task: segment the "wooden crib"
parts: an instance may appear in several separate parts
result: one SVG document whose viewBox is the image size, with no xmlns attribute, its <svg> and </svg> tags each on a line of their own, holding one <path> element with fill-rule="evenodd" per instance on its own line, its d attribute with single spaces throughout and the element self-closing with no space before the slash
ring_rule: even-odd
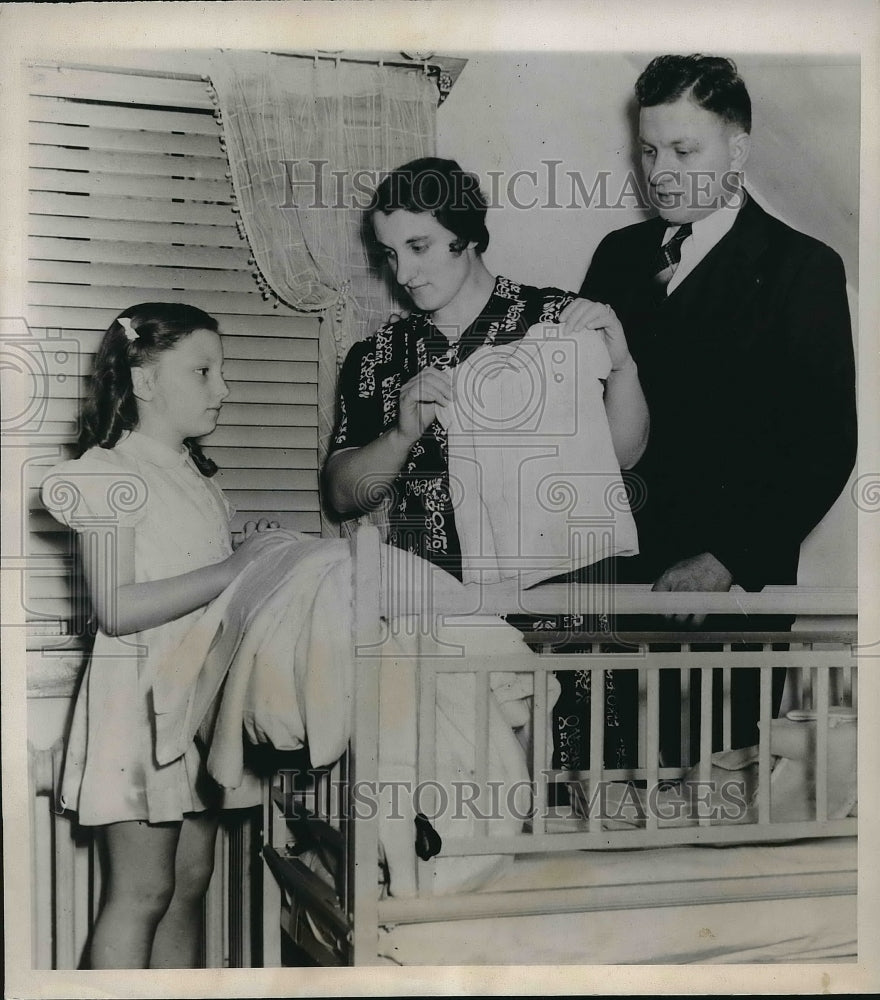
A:
<svg viewBox="0 0 880 1000">
<path fill-rule="evenodd" d="M 379 755 L 379 639 L 389 616 L 379 570 L 379 537 L 374 527 L 362 527 L 353 539 L 356 693 L 354 730 L 348 753 L 334 768 L 303 781 L 282 770 L 266 785 L 263 856 L 273 877 L 264 879 L 264 964 L 368 965 L 383 962 L 423 964 L 608 963 L 625 962 L 853 960 L 855 956 L 856 810 L 840 816 L 830 804 L 839 783 L 829 752 L 835 720 L 855 715 L 858 694 L 855 661 L 855 592 L 773 587 L 760 594 L 653 594 L 645 588 L 616 588 L 614 613 L 728 612 L 799 615 L 791 632 L 635 634 L 562 652 L 555 632 L 529 632 L 521 660 L 505 662 L 505 671 L 529 672 L 534 676 L 529 763 L 535 791 L 534 814 L 519 833 L 488 837 L 478 822 L 473 837 L 443 841 L 444 857 L 511 854 L 513 875 L 465 893 L 397 898 L 377 892 L 378 821 L 353 817 L 352 788 L 376 787 Z M 609 782 L 631 781 L 628 787 L 654 789 L 682 778 L 689 764 L 700 781 L 712 780 L 712 675 L 721 680 L 723 746 L 731 747 L 730 685 L 735 671 L 751 667 L 760 670 L 760 736 L 755 757 L 759 776 L 771 775 L 771 681 L 774 669 L 786 669 L 785 705 L 813 714 L 809 814 L 778 821 L 772 781 L 759 779 L 747 822 L 722 823 L 708 811 L 686 825 L 670 825 L 650 809 L 639 823 L 613 823 L 598 809 L 576 811 L 548 795 L 554 782 L 573 778 L 588 793 Z M 549 769 L 547 679 L 554 671 L 589 670 L 592 684 L 589 770 L 570 775 Z M 602 689 L 606 670 L 636 670 L 639 690 L 639 766 L 620 773 L 603 765 Z M 681 767 L 662 767 L 659 758 L 659 670 L 681 670 L 682 712 L 689 712 L 691 671 L 701 673 L 699 747 L 683 741 Z M 586 587 L 549 586 L 521 593 L 504 584 L 483 590 L 481 611 L 548 614 L 589 610 L 609 596 Z M 418 778 L 431 779 L 434 700 L 438 676 L 462 665 L 433 659 L 418 666 Z M 477 675 L 476 719 L 488 720 L 490 666 L 469 664 L 468 671 Z M 304 857 L 332 858 L 333 879 L 318 877 Z M 449 605 L 432 613 L 460 614 L 466 608 Z M 477 752 L 476 783 L 487 776 Z M 471 948 L 482 936 L 489 946 Z"/>
</svg>

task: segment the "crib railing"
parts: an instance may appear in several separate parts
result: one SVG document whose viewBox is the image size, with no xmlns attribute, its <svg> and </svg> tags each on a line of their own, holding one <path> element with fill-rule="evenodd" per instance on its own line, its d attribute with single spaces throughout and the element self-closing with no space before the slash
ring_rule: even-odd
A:
<svg viewBox="0 0 880 1000">
<path fill-rule="evenodd" d="M 389 628 L 431 629 L 431 616 L 504 613 L 550 615 L 602 613 L 607 615 L 748 614 L 749 630 L 577 634 L 544 630 L 524 634 L 538 654 L 504 658 L 503 672 L 529 672 L 534 679 L 529 762 L 535 790 L 534 813 L 518 834 L 490 837 L 478 822 L 473 836 L 443 839 L 443 856 L 755 842 L 855 834 L 855 817 L 829 815 L 828 735 L 833 715 L 855 714 L 858 696 L 855 650 L 856 592 L 810 588 L 770 588 L 759 594 L 661 594 L 637 587 L 604 588 L 553 586 L 522 592 L 506 584 L 444 595 L 443 602 L 413 612 L 424 620 L 394 623 L 395 593 L 381 578 L 379 540 L 374 528 L 361 528 L 354 538 L 355 730 L 348 754 L 338 766 L 294 787 L 281 777 L 266 799 L 264 856 L 278 879 L 267 898 L 264 924 L 267 964 L 279 953 L 282 925 L 314 962 L 325 964 L 373 964 L 379 925 L 474 917 L 588 910 L 631 903 L 635 887 L 621 888 L 619 897 L 591 889 L 503 894 L 484 890 L 464 897 L 378 898 L 379 823 L 358 818 L 353 788 L 378 787 L 379 671 L 383 638 Z M 639 823 L 616 825 L 590 804 L 603 783 L 627 783 L 646 789 L 682 781 L 712 782 L 712 752 L 733 747 L 732 679 L 744 668 L 757 671 L 760 724 L 756 756 L 757 770 L 767 776 L 772 762 L 770 725 L 774 671 L 786 671 L 787 683 L 783 712 L 794 707 L 814 713 L 812 813 L 795 821 L 775 822 L 769 782 L 761 782 L 750 813 L 738 822 L 719 822 L 713 814 L 689 816 L 687 825 L 671 825 L 650 809 Z M 568 670 L 586 670 L 591 677 L 589 767 L 573 772 L 549 768 L 549 675 Z M 445 675 L 462 672 L 476 679 L 475 720 L 477 732 L 488 732 L 490 676 L 500 665 L 433 656 L 420 659 L 417 675 L 418 779 L 429 780 L 435 771 L 432 717 L 437 681 Z M 629 768 L 605 767 L 601 712 L 607 671 L 632 671 L 638 686 L 637 761 Z M 660 681 L 663 670 L 678 675 L 681 719 L 698 718 L 696 730 L 682 723 L 678 760 L 669 765 L 661 758 Z M 766 893 L 823 895 L 854 891 L 854 874 L 815 872 L 794 880 L 788 875 L 761 889 Z M 719 882 L 681 891 L 706 900 L 749 898 L 755 884 Z M 561 781 L 581 790 L 587 809 L 551 802 L 550 789 Z M 318 878 L 298 858 L 309 847 L 323 849 L 330 877 Z M 757 616 L 798 615 L 792 631 L 756 630 Z M 485 785 L 487 753 L 475 752 L 477 786 Z"/>
<path fill-rule="evenodd" d="M 633 644 L 633 652 L 605 652 L 600 645 L 586 653 L 555 653 L 553 634 L 530 636 L 544 656 L 504 661 L 504 671 L 529 671 L 535 676 L 531 766 L 537 789 L 535 819 L 519 834 L 502 838 L 477 836 L 443 842 L 446 856 L 697 843 L 721 843 L 855 834 L 856 821 L 853 817 L 828 818 L 828 721 L 833 708 L 858 706 L 854 652 L 856 603 L 855 591 L 772 587 L 759 594 L 736 592 L 722 594 L 656 593 L 637 587 L 548 586 L 524 592 L 507 583 L 454 597 L 430 609 L 430 614 L 490 613 L 656 615 L 692 614 L 799 615 L 800 626 L 790 633 L 754 632 L 754 620 L 748 633 L 668 633 L 613 636 L 615 645 Z M 698 760 L 698 780 L 710 781 L 712 761 L 712 675 L 721 673 L 723 748 L 731 745 L 731 678 L 735 670 L 754 667 L 760 675 L 758 768 L 766 776 L 770 771 L 771 684 L 774 669 L 785 669 L 792 677 L 791 698 L 816 712 L 814 819 L 773 824 L 769 782 L 759 783 L 755 822 L 726 825 L 701 816 L 694 826 L 661 828 L 657 815 L 648 815 L 643 828 L 612 830 L 597 812 L 542 817 L 549 785 L 562 777 L 584 783 L 587 794 L 605 781 L 624 778 L 654 787 L 664 780 L 682 777 L 682 769 L 662 769 L 659 757 L 659 677 L 663 668 L 682 672 L 682 714 L 690 711 L 687 667 L 693 664 L 702 678 L 698 754 L 692 755 L 684 738 L 681 761 Z M 359 781 L 373 788 L 378 780 L 378 656 L 384 620 L 392 618 L 379 579 L 379 538 L 374 529 L 362 528 L 354 540 L 355 633 L 357 660 L 356 720 L 349 765 Z M 473 909 L 448 900 L 377 900 L 378 823 L 362 822 L 348 825 L 349 875 L 341 899 L 351 921 L 347 961 L 374 962 L 378 924 L 437 917 L 473 915 Z M 589 771 L 562 775 L 546 767 L 547 675 L 567 668 L 588 670 L 592 680 Z M 622 669 L 628 655 L 639 679 L 639 767 L 626 775 L 604 769 L 601 719 L 605 671 Z M 457 661 L 432 660 L 419 662 L 419 712 L 428 719 L 437 675 L 462 668 Z M 498 664 L 466 667 L 478 676 L 477 727 L 486 716 L 490 673 Z M 432 753 L 429 725 L 421 727 L 420 757 Z M 485 755 L 476 754 L 478 786 L 485 778 Z M 534 913 L 535 901 L 521 901 L 517 904 Z M 720 651 L 706 651 L 706 644 L 720 644 Z M 558 899 L 561 908 L 579 903 Z"/>
<path fill-rule="evenodd" d="M 488 836 L 478 823 L 475 837 L 443 841 L 445 856 L 531 852 L 566 849 L 612 849 L 706 842 L 749 842 L 854 834 L 855 819 L 828 817 L 828 735 L 833 711 L 854 708 L 851 649 L 847 644 L 830 652 L 814 635 L 809 642 L 810 649 L 773 650 L 768 642 L 759 651 L 739 652 L 729 647 L 721 652 L 707 652 L 683 642 L 676 651 L 653 651 L 643 642 L 632 655 L 613 653 L 558 654 L 505 662 L 504 669 L 533 675 L 535 693 L 532 720 L 531 772 L 536 792 L 535 814 L 522 833 L 508 837 Z M 707 791 L 714 785 L 712 762 L 712 674 L 721 674 L 723 687 L 724 739 L 720 749 L 730 749 L 731 679 L 737 670 L 756 669 L 760 676 L 760 732 L 757 754 L 758 772 L 768 775 L 771 768 L 771 679 L 773 671 L 783 669 L 799 675 L 803 697 L 798 708 L 812 709 L 815 716 L 815 789 L 810 817 L 792 822 L 774 822 L 768 781 L 759 782 L 754 817 L 747 822 L 738 799 L 729 801 L 725 810 L 708 802 L 688 818 L 693 824 L 665 827 L 663 809 L 644 807 L 643 825 L 636 829 L 614 829 L 622 820 L 608 814 L 599 791 L 610 782 L 636 782 L 649 792 L 689 774 L 693 785 Z M 552 770 L 546 758 L 547 674 L 577 669 L 587 671 L 591 677 L 589 769 L 574 771 Z M 659 673 L 663 670 L 698 672 L 701 678 L 699 749 L 693 767 L 661 767 L 659 748 Z M 603 763 L 603 712 L 607 672 L 630 670 L 639 674 L 639 717 L 638 766 L 609 769 Z M 433 713 L 437 678 L 445 674 L 476 675 L 478 687 L 475 716 L 476 732 L 488 733 L 489 680 L 499 664 L 425 660 L 419 664 L 419 715 L 425 720 Z M 434 782 L 436 773 L 431 764 L 436 748 L 429 725 L 419 726 L 419 784 Z M 559 781 L 575 786 L 587 813 L 549 806 L 549 787 Z M 477 753 L 474 781 L 479 788 L 487 787 L 487 753 Z M 631 657 L 640 659 L 636 667 L 620 663 Z"/>
</svg>

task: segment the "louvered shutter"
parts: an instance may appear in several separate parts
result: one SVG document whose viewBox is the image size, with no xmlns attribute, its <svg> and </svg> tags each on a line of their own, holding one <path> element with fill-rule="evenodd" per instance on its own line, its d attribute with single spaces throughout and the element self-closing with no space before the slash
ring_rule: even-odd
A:
<svg viewBox="0 0 880 1000">
<path fill-rule="evenodd" d="M 105 329 L 120 310 L 141 301 L 181 301 L 204 308 L 221 322 L 230 394 L 216 430 L 203 444 L 220 467 L 218 481 L 238 510 L 233 527 L 264 515 L 305 532 L 318 532 L 317 401 L 318 320 L 264 300 L 253 278 L 246 241 L 240 238 L 220 132 L 204 81 L 69 67 L 35 67 L 31 70 L 29 112 L 30 172 L 27 319 L 34 337 L 42 344 L 50 391 L 25 489 L 30 512 L 28 614 L 54 632 L 50 620 L 75 618 L 69 534 L 41 507 L 37 486 L 47 468 L 72 454 L 79 401 L 92 356 Z"/>
</svg>

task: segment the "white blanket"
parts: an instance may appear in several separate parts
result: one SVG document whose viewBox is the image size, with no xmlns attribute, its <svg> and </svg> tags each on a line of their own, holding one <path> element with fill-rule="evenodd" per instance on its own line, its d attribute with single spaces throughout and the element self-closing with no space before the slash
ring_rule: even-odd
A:
<svg viewBox="0 0 880 1000">
<path fill-rule="evenodd" d="M 454 401 L 436 414 L 447 430 L 450 485 L 461 546 L 464 582 L 493 582 L 518 576 L 525 587 L 614 555 L 632 555 L 638 552 L 637 534 L 613 446 L 603 400 L 604 384 L 612 363 L 600 334 L 564 338 L 555 324 L 537 324 L 520 341 L 478 349 L 454 370 Z"/>
<path fill-rule="evenodd" d="M 158 665 L 153 682 L 158 761 L 164 763 L 184 753 L 199 730 L 210 739 L 209 772 L 224 787 L 238 787 L 243 775 L 242 726 L 254 742 L 269 740 L 279 749 L 296 749 L 304 745 L 307 727 L 313 765 L 331 764 L 345 750 L 350 732 L 353 667 L 350 632 L 351 610 L 351 565 L 346 542 L 319 540 L 293 532 L 277 531 L 276 540 L 208 609 L 179 645 Z"/>
<path fill-rule="evenodd" d="M 158 666 L 153 682 L 158 760 L 163 763 L 183 754 L 199 732 L 210 746 L 207 770 L 219 784 L 232 789 L 243 783 L 243 731 L 251 741 L 286 750 L 308 746 L 312 766 L 329 765 L 341 756 L 350 738 L 355 687 L 351 595 L 352 568 L 349 545 L 278 530 L 275 542 L 209 608 L 175 650 Z M 387 629 L 380 680 L 379 775 L 385 786 L 380 803 L 380 832 L 396 896 L 415 893 L 417 864 L 413 845 L 415 811 L 425 812 L 442 838 L 474 832 L 474 807 L 484 812 L 495 802 L 487 802 L 485 790 L 470 804 L 481 744 L 475 713 L 477 677 L 467 673 L 469 664 L 498 663 L 490 678 L 488 752 L 484 777 L 497 785 L 495 817 L 486 821 L 488 835 L 517 832 L 529 807 L 525 754 L 512 729 L 526 720 L 522 700 L 532 695 L 532 676 L 502 671 L 510 656 L 532 656 L 517 631 L 495 617 L 469 617 L 465 624 L 436 623 L 431 635 L 402 626 Z M 449 666 L 451 656 L 457 672 L 438 677 L 435 728 L 434 790 L 442 788 L 439 805 L 431 796 L 431 787 L 419 793 L 416 786 L 417 674 L 430 659 Z M 455 579 L 400 549 L 382 546 L 383 581 L 399 581 L 409 581 L 406 593 L 417 608 L 426 597 L 462 589 Z M 420 872 L 439 892 L 476 887 L 509 862 L 502 857 L 441 858 Z M 549 704 L 556 700 L 558 685 L 549 679 Z M 398 782 L 397 807 L 390 801 L 392 782 Z M 507 792 L 514 786 L 523 786 L 516 801 Z"/>
</svg>

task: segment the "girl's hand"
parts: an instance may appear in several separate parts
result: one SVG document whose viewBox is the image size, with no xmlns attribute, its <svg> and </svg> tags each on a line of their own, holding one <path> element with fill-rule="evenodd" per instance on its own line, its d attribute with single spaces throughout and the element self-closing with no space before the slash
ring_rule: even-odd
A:
<svg viewBox="0 0 880 1000">
<path fill-rule="evenodd" d="M 588 330 L 597 330 L 602 333 L 611 359 L 612 371 L 616 372 L 633 363 L 628 347 L 621 323 L 612 309 L 606 304 L 579 298 L 570 303 L 560 314 L 560 321 L 566 334 L 573 335 Z"/>
<path fill-rule="evenodd" d="M 448 404 L 452 399 L 452 371 L 429 367 L 424 369 L 401 388 L 399 398 L 398 433 L 410 444 L 418 440 L 436 416 L 436 407 Z"/>
<path fill-rule="evenodd" d="M 230 582 L 242 572 L 252 560 L 258 557 L 271 546 L 275 543 L 272 531 L 268 530 L 261 530 L 256 528 L 246 535 L 232 554 L 226 559 L 226 565 L 229 572 Z"/>
<path fill-rule="evenodd" d="M 237 550 L 240 545 L 255 532 L 261 532 L 279 528 L 280 524 L 276 521 L 270 521 L 266 519 L 260 519 L 258 522 L 252 521 L 246 522 L 242 531 L 232 533 L 232 541 L 233 549 Z"/>
</svg>

